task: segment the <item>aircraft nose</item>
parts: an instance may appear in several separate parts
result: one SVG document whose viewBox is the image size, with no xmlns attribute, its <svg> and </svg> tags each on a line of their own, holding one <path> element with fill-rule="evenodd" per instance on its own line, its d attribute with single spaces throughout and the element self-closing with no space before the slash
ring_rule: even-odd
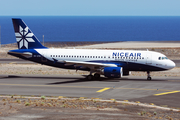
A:
<svg viewBox="0 0 180 120">
<path fill-rule="evenodd" d="M 177 65 L 172 61 L 170 60 L 169 65 L 168 63 L 169 69 L 175 68 L 174 67 Z"/>
</svg>

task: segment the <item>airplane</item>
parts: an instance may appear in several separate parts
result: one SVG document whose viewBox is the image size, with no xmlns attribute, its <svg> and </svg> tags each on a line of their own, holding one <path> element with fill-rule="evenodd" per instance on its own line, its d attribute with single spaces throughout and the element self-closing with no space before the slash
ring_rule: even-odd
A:
<svg viewBox="0 0 180 120">
<path fill-rule="evenodd" d="M 51 49 L 43 46 L 37 38 L 25 23 L 22 19 L 16 19 L 12 18 L 16 39 L 18 45 L 18 49 L 9 51 L 8 54 L 23 59 L 50 66 L 60 68 L 80 70 L 87 71 L 91 73 L 85 77 L 89 80 L 95 79 L 99 79 L 101 74 L 108 78 L 121 78 L 122 76 L 126 76 L 130 75 L 130 71 L 142 71 L 147 72 L 147 80 L 151 80 L 150 72 L 167 70 L 171 69 L 175 67 L 175 63 L 167 58 L 166 56 L 160 53 L 152 51 L 129 50 L 106 50 L 84 49 Z"/>
</svg>

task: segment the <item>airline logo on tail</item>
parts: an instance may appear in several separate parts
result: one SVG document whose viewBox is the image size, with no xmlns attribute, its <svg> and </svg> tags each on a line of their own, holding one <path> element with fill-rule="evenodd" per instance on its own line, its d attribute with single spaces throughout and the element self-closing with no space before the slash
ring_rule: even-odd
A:
<svg viewBox="0 0 180 120">
<path fill-rule="evenodd" d="M 35 42 L 32 37 L 34 36 L 34 34 L 29 32 L 29 28 L 27 27 L 23 29 L 20 25 L 19 27 L 19 32 L 16 32 L 15 34 L 17 42 L 18 42 L 19 48 L 20 49 L 24 47 L 26 49 L 28 49 L 28 43 L 31 42 Z"/>
</svg>

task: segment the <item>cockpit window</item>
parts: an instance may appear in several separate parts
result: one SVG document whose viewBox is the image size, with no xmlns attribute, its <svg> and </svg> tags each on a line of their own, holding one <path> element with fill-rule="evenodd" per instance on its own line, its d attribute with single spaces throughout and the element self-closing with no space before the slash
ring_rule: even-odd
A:
<svg viewBox="0 0 180 120">
<path fill-rule="evenodd" d="M 165 57 L 160 57 L 157 59 L 162 60 L 167 60 L 169 58 Z"/>
</svg>

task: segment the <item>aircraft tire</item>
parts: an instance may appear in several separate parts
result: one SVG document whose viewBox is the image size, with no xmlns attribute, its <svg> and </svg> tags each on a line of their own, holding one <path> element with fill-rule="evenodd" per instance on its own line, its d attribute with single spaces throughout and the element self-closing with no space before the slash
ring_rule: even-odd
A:
<svg viewBox="0 0 180 120">
<path fill-rule="evenodd" d="M 96 73 L 95 72 L 94 77 L 95 79 L 99 79 L 100 78 L 100 74 Z"/>
<path fill-rule="evenodd" d="M 93 80 L 93 75 L 89 75 L 85 78 L 88 80 Z"/>
<path fill-rule="evenodd" d="M 151 80 L 152 78 L 151 77 L 147 77 L 147 80 Z"/>
</svg>

